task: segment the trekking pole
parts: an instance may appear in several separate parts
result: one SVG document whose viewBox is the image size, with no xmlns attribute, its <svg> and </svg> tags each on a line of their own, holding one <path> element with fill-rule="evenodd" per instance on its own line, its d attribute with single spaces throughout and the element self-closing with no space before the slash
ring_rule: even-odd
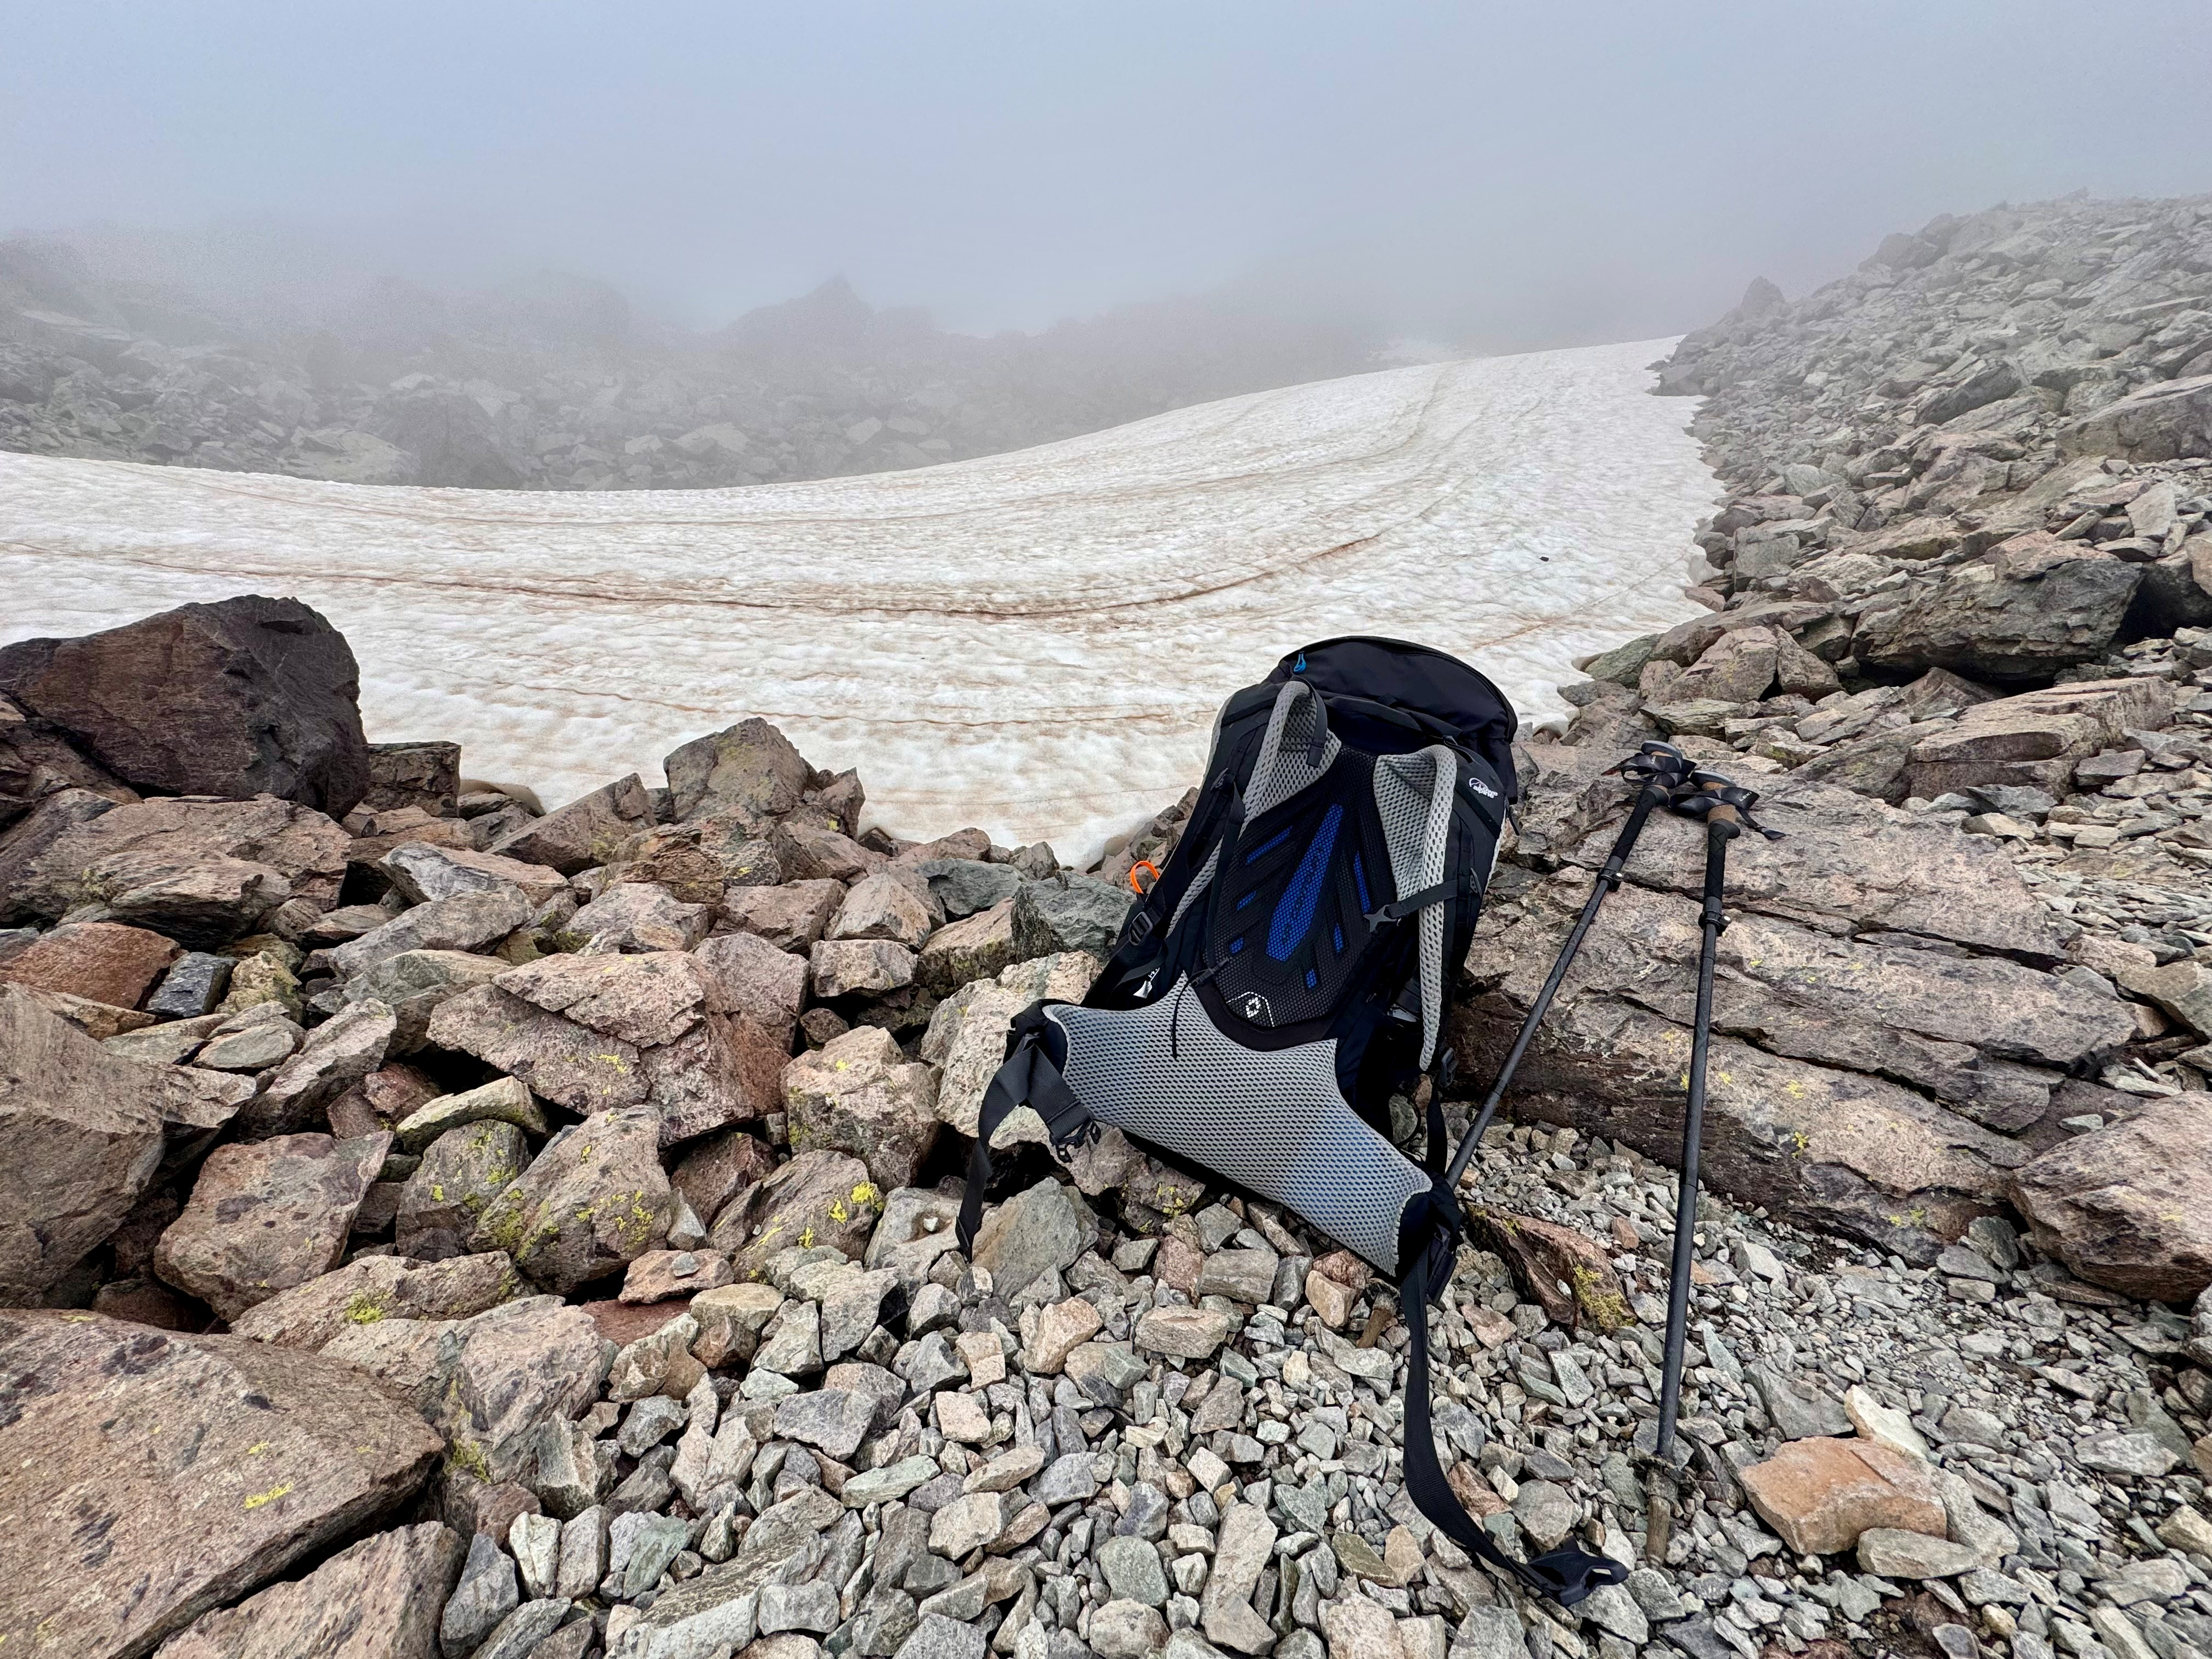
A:
<svg viewBox="0 0 2212 1659">
<path fill-rule="evenodd" d="M 1595 882 L 1578 919 L 1527 1014 L 1476 1117 L 1457 1150 L 1444 1178 L 1445 1191 L 1454 1193 L 1512 1079 L 1536 1030 L 1568 972 L 1606 896 L 1620 885 L 1622 870 L 1654 809 L 1668 803 L 1694 774 L 1692 762 L 1679 750 L 1662 741 L 1647 740 L 1638 753 L 1613 769 L 1642 786 L 1632 808 Z"/>
<path fill-rule="evenodd" d="M 1728 924 L 1723 909 L 1727 845 L 1747 827 L 1772 841 L 1780 836 L 1755 823 L 1749 814 L 1757 795 L 1716 773 L 1698 769 L 1675 793 L 1669 807 L 1680 815 L 1703 819 L 1707 830 L 1701 910 L 1701 939 L 1674 1236 L 1653 1474 L 1650 1484 L 1647 1553 L 1662 1559 L 1672 1521 L 1671 1493 L 1662 1487 L 1670 1480 L 1684 1356 L 1688 1295 L 1692 1271 L 1702 1121 L 1705 1097 L 1717 939 Z"/>
</svg>

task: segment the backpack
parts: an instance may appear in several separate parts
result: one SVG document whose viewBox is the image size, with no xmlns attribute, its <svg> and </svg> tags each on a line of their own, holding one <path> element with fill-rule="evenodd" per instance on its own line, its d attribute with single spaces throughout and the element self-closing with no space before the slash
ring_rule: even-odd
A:
<svg viewBox="0 0 2212 1659">
<path fill-rule="evenodd" d="M 995 1131 L 1018 1106 L 1036 1109 L 1061 1153 L 1103 1124 L 1287 1208 L 1398 1279 L 1413 1344 L 1405 1415 L 1406 1484 L 1422 1514 L 1462 1547 L 1568 1606 L 1626 1570 L 1571 1546 L 1525 1564 L 1507 1556 L 1457 1502 L 1437 1457 L 1428 1402 L 1426 1302 L 1448 1282 L 1461 1227 L 1459 1206 L 1442 1181 L 1444 1132 L 1439 1099 L 1450 1072 L 1443 1026 L 1517 787 L 1510 748 L 1518 723 L 1511 704 L 1486 677 L 1446 653 L 1397 641 L 1347 635 L 1286 654 L 1265 681 L 1232 695 L 1218 717 L 1203 784 L 1179 844 L 1124 924 L 1109 960 L 1082 1004 L 1041 1001 L 1015 1018 L 1003 1064 L 984 1097 L 957 1231 L 972 1257 Z M 1391 1141 L 1389 1101 L 1434 1071 L 1425 1163 L 1416 1165 Z"/>
</svg>

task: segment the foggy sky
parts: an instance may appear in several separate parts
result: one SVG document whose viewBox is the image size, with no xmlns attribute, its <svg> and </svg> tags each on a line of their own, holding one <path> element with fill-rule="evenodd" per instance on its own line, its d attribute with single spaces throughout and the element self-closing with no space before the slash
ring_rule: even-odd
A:
<svg viewBox="0 0 2212 1659">
<path fill-rule="evenodd" d="M 1647 337 L 1708 322 L 1760 273 L 1796 295 L 1852 267 L 1886 232 L 2010 198 L 2212 191 L 2212 35 L 2204 0 L 1847 0 L 1735 4 L 1197 3 L 615 4 L 386 0 L 369 7 L 0 0 L 0 232 L 282 222 L 331 235 L 402 275 L 466 283 L 547 264 L 602 278 L 705 325 L 843 273 L 875 303 L 925 305 L 944 325 L 988 333 L 1245 278 L 1269 292 L 1370 310 L 1391 329 L 1488 349 Z"/>
</svg>

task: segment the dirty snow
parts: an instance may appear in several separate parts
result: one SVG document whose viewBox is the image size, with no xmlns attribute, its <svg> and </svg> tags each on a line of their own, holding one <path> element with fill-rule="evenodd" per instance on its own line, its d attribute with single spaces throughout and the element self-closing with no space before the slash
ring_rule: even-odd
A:
<svg viewBox="0 0 2212 1659">
<path fill-rule="evenodd" d="M 1684 428 L 1693 402 L 1650 397 L 1648 364 L 1672 343 L 1653 341 L 1392 370 L 1212 403 L 1050 446 L 923 470 L 726 491 L 545 494 L 369 486 L 0 453 L 0 641 L 89 632 L 182 603 L 251 592 L 301 598 L 345 631 L 362 665 L 363 710 L 372 739 L 457 738 L 470 776 L 532 785 L 553 805 L 632 769 L 659 783 L 659 758 L 681 741 L 754 714 L 781 725 L 817 766 L 860 766 L 873 821 L 915 836 L 977 823 L 1006 845 L 1044 836 L 1073 855 L 1171 799 L 1195 777 L 1217 704 L 1297 643 L 1354 631 L 1415 640 L 1464 656 L 1498 681 L 1529 721 L 1558 716 L 1570 659 L 1694 614 L 1680 593 L 1692 528 L 1719 493 Z"/>
</svg>

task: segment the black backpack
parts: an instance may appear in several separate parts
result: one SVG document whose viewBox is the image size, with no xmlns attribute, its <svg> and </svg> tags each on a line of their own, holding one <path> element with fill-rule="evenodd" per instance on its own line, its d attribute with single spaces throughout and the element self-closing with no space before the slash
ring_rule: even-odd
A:
<svg viewBox="0 0 2212 1659">
<path fill-rule="evenodd" d="M 1523 1565 L 1503 1553 L 1452 1495 L 1435 1453 L 1428 1404 L 1426 1301 L 1449 1279 L 1461 1213 L 1443 1181 L 1442 1086 L 1449 1079 L 1444 1023 L 1517 787 L 1510 752 L 1517 716 L 1490 680 L 1448 654 L 1400 641 L 1352 636 L 1322 641 L 1285 657 L 1266 681 L 1232 695 L 1219 714 L 1202 788 L 1180 843 L 1125 925 L 1113 955 L 1083 1003 L 1039 1002 L 1014 1020 L 1006 1061 L 985 1095 L 957 1232 L 971 1255 L 997 1128 L 1020 1105 L 1036 1109 L 1061 1152 L 1103 1123 L 1277 1203 L 1397 1278 L 1413 1344 L 1405 1417 L 1406 1485 L 1425 1516 L 1462 1546 L 1567 1606 L 1626 1570 L 1570 1547 Z M 1417 1166 L 1391 1142 L 1389 1100 L 1434 1067 L 1425 1160 Z"/>
</svg>

